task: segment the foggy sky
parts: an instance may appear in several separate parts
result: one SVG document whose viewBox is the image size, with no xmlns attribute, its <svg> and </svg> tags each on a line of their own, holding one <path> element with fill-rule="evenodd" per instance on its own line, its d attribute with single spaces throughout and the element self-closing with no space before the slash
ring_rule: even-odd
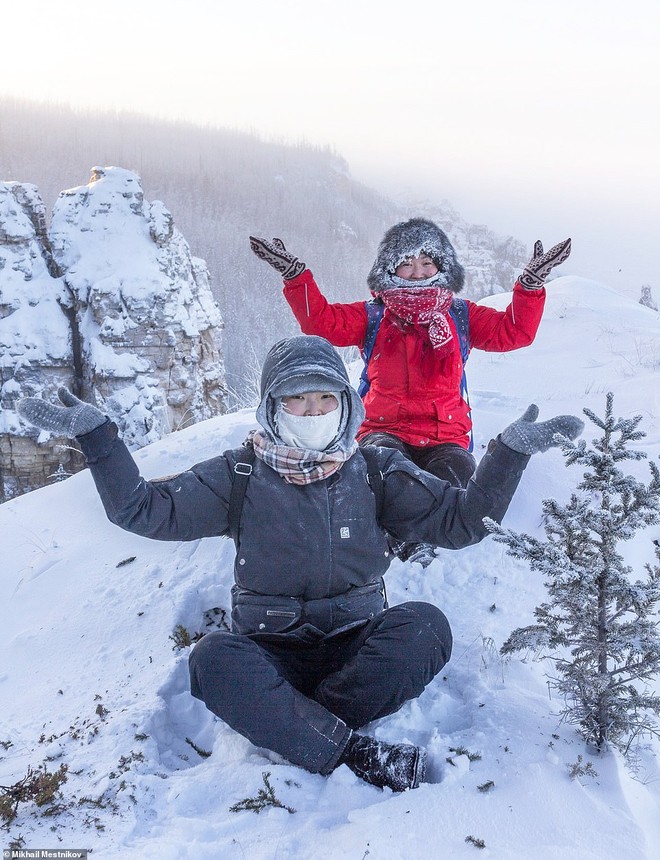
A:
<svg viewBox="0 0 660 860">
<path fill-rule="evenodd" d="M 3 9 L 0 94 L 85 106 L 136 110 L 160 116 L 255 131 L 270 139 L 329 145 L 348 160 L 353 177 L 389 194 L 432 200 L 448 199 L 466 220 L 486 224 L 498 233 L 515 235 L 530 247 L 538 237 L 548 246 L 570 235 L 574 252 L 561 272 L 594 278 L 638 297 L 640 285 L 648 282 L 660 295 L 660 201 L 659 133 L 660 5 L 656 0 L 634 0 L 624 5 L 606 0 L 556 1 L 544 8 L 527 0 L 465 0 L 461 3 L 421 0 L 376 5 L 362 0 L 252 2 L 232 4 L 198 0 L 116 0 L 111 4 L 73 0 L 26 0 Z"/>
</svg>

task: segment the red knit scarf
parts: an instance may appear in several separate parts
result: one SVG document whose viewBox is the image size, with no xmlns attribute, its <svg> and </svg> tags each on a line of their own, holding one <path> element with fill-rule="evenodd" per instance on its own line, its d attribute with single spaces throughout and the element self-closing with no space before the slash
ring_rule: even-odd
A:
<svg viewBox="0 0 660 860">
<path fill-rule="evenodd" d="M 416 330 L 429 339 L 434 350 L 449 346 L 453 336 L 447 317 L 453 298 L 453 292 L 446 287 L 391 288 L 382 291 L 381 297 L 387 309 L 400 319 L 414 326 Z"/>
</svg>

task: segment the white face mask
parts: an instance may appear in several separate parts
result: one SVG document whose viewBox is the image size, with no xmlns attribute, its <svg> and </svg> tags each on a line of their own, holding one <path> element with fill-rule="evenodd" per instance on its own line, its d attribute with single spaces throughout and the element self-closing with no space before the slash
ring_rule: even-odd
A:
<svg viewBox="0 0 660 860">
<path fill-rule="evenodd" d="M 281 403 L 277 412 L 277 427 L 279 436 L 285 444 L 291 447 L 307 449 L 318 451 L 324 451 L 337 436 L 342 412 L 341 406 L 324 415 L 312 416 L 302 416 L 294 415 L 284 410 Z"/>
</svg>

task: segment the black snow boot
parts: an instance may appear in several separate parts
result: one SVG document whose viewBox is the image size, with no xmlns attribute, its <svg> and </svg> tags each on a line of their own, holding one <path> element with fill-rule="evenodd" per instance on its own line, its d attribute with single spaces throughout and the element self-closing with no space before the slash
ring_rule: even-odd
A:
<svg viewBox="0 0 660 860">
<path fill-rule="evenodd" d="M 418 787 L 425 775 L 426 759 L 426 751 L 409 744 L 391 744 L 366 736 L 353 733 L 338 763 L 347 765 L 352 772 L 365 781 L 380 788 L 389 787 L 392 791 L 399 792 Z"/>
<path fill-rule="evenodd" d="M 406 560 L 410 562 L 420 563 L 423 568 L 428 567 L 435 559 L 435 549 L 433 545 L 426 543 L 419 543 L 417 544 L 412 544 Z"/>
<path fill-rule="evenodd" d="M 436 558 L 435 553 L 435 547 L 427 543 L 423 543 L 400 541 L 396 539 L 391 535 L 387 535 L 389 549 L 392 554 L 402 561 L 408 561 L 420 563 L 424 569 Z"/>
<path fill-rule="evenodd" d="M 401 542 L 390 539 L 390 549 L 393 554 L 402 561 L 415 562 L 421 564 L 424 569 L 436 558 L 435 553 L 435 547 L 427 543 Z"/>
</svg>

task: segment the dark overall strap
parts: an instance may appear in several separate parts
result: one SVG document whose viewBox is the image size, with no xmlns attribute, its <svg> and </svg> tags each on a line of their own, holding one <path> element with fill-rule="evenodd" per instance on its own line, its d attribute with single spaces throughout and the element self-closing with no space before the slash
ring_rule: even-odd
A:
<svg viewBox="0 0 660 860">
<path fill-rule="evenodd" d="M 368 482 L 375 498 L 376 510 L 376 519 L 380 524 L 384 501 L 384 481 L 382 472 L 379 466 L 376 454 L 376 446 L 366 445 L 359 448 L 367 465 L 367 474 Z"/>
<path fill-rule="evenodd" d="M 229 534 L 237 545 L 238 542 L 242 509 L 249 478 L 252 473 L 255 456 L 253 446 L 245 446 L 241 456 L 234 465 L 232 483 L 228 511 Z M 375 497 L 377 520 L 380 520 L 384 501 L 384 491 L 383 476 L 378 464 L 374 446 L 365 446 L 359 448 L 367 465 L 367 476 L 369 485 Z"/>
<path fill-rule="evenodd" d="M 253 464 L 256 456 L 252 445 L 245 446 L 241 455 L 234 466 L 228 513 L 229 534 L 237 545 L 238 543 L 242 509 L 248 481 L 253 469 Z"/>
</svg>

